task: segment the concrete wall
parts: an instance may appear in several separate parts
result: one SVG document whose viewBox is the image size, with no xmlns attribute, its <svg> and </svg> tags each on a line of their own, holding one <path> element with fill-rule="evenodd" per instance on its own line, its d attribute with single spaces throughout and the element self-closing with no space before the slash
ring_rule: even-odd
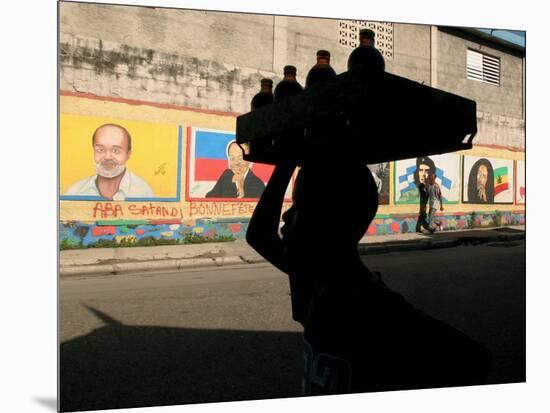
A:
<svg viewBox="0 0 550 413">
<path fill-rule="evenodd" d="M 476 144 L 482 144 L 525 149 L 525 126 L 523 108 L 523 81 L 524 77 L 523 68 L 523 58 L 505 52 L 499 49 L 481 44 L 474 41 L 438 30 L 437 47 L 437 88 L 469 98 L 477 102 L 479 132 L 475 140 Z M 501 85 L 497 86 L 472 80 L 466 78 L 466 57 L 467 49 L 471 49 L 500 58 L 501 70 Z"/>
<path fill-rule="evenodd" d="M 303 84 L 308 71 L 315 63 L 315 52 L 321 48 L 330 50 L 332 55 L 331 64 L 338 73 L 345 71 L 351 48 L 339 44 L 339 20 L 165 9 L 93 4 L 61 3 L 60 57 L 61 61 L 61 89 L 105 96 L 114 96 L 214 110 L 241 113 L 248 112 L 250 98 L 259 90 L 259 82 L 262 77 L 271 77 L 276 83 L 281 79 L 283 65 L 292 64 L 298 68 L 298 80 Z M 395 24 L 395 57 L 386 61 L 388 71 L 426 84 L 430 83 L 430 26 Z"/>
<path fill-rule="evenodd" d="M 315 51 L 321 48 L 331 50 L 333 66 L 337 72 L 345 71 L 350 48 L 339 43 L 339 20 L 255 15 L 91 4 L 61 3 L 60 52 L 61 126 L 60 135 L 61 238 L 70 244 L 92 245 L 100 240 L 129 241 L 159 239 L 178 242 L 196 237 L 213 240 L 223 237 L 242 238 L 257 199 L 233 199 L 211 200 L 194 197 L 191 176 L 194 170 L 193 135 L 198 129 L 223 134 L 234 133 L 236 116 L 248 111 L 251 98 L 258 91 L 260 78 L 269 77 L 278 83 L 284 64 L 294 64 L 298 70 L 298 80 L 303 84 L 308 71 L 315 62 Z M 430 26 L 394 24 L 394 57 L 386 60 L 387 71 L 426 84 L 437 82 L 437 87 L 478 100 L 478 146 L 462 155 L 498 158 L 520 161 L 524 159 L 524 123 L 521 117 L 521 80 L 517 58 L 503 55 L 503 90 L 488 86 L 470 85 L 465 76 L 465 41 L 435 31 Z M 89 144 L 94 122 L 112 122 L 127 125 L 136 136 L 130 168 L 157 185 L 166 194 L 153 199 L 133 201 L 109 201 L 63 196 L 65 189 L 76 179 L 92 174 L 92 152 Z M 524 206 L 515 202 L 501 205 L 475 205 L 459 202 L 448 206 L 444 219 L 448 228 L 490 224 L 497 210 L 499 222 L 524 223 Z M 395 204 L 395 167 L 392 162 L 389 168 L 389 203 L 381 205 L 369 233 L 409 232 L 419 206 Z M 345 217 L 345 198 L 329 195 L 325 207 L 331 228 Z M 465 218 L 473 212 L 488 219 L 473 224 Z M 165 135 L 143 134 L 144 130 L 161 131 Z"/>
<path fill-rule="evenodd" d="M 260 78 L 271 74 L 273 53 L 273 17 L 164 9 L 71 3 L 62 3 L 60 44 L 61 54 L 61 89 L 88 93 L 104 96 L 115 96 L 231 112 L 242 112 L 246 110 L 249 100 L 258 91 Z"/>
<path fill-rule="evenodd" d="M 402 24 L 395 24 L 394 47 L 395 52 L 393 61 L 387 62 L 387 71 L 394 74 L 408 78 L 415 81 L 429 85 L 431 84 L 430 75 L 430 59 L 431 55 L 430 44 L 430 26 L 424 25 Z"/>
</svg>

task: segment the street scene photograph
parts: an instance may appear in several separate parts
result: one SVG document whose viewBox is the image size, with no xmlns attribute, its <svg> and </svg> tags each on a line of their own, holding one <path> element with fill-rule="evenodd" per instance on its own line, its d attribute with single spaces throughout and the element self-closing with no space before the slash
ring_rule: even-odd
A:
<svg viewBox="0 0 550 413">
<path fill-rule="evenodd" d="M 59 1 L 58 6 L 58 352 L 58 411 L 67 412 L 138 408 L 385 393 L 438 389 L 506 386 L 527 382 L 526 319 L 526 31 L 517 27 L 482 27 L 372 20 L 285 14 L 268 14 L 169 7 Z M 367 399 L 358 399 L 357 408 L 368 409 Z"/>
</svg>

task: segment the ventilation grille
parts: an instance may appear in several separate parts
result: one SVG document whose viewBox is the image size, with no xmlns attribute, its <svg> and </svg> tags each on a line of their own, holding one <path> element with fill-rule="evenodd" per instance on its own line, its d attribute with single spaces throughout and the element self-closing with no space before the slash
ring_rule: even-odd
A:
<svg viewBox="0 0 550 413">
<path fill-rule="evenodd" d="M 473 50 L 467 49 L 467 78 L 470 79 L 498 86 L 500 86 L 500 58 L 490 56 Z"/>
<path fill-rule="evenodd" d="M 357 20 L 344 20 L 339 22 L 339 43 L 343 46 L 353 49 L 357 47 L 359 43 L 358 37 L 360 29 L 369 28 L 375 32 L 375 46 L 386 59 L 393 59 L 394 42 L 393 37 L 394 30 L 393 23 L 386 23 L 372 22 Z"/>
</svg>

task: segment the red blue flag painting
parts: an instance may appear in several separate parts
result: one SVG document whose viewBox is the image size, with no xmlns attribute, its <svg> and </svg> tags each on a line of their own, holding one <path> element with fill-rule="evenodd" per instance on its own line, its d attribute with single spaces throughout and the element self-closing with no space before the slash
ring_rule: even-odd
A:
<svg viewBox="0 0 550 413">
<path fill-rule="evenodd" d="M 213 200 L 245 200 L 256 201 L 260 197 L 273 170 L 274 166 L 249 162 L 243 159 L 243 150 L 236 144 L 234 132 L 197 128 L 190 128 L 188 132 L 187 153 L 187 158 L 188 199 Z M 291 189 L 289 184 L 286 198 L 290 198 Z"/>
</svg>

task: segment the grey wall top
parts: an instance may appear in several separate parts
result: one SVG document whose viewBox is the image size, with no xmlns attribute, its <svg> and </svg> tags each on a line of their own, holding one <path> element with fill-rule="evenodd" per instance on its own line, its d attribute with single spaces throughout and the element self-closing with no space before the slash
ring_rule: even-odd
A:
<svg viewBox="0 0 550 413">
<path fill-rule="evenodd" d="M 303 85 L 308 71 L 315 63 L 317 49 L 327 49 L 332 53 L 331 63 L 337 73 L 345 71 L 348 57 L 353 48 L 342 43 L 342 26 L 346 20 L 263 15 L 81 3 L 61 3 L 60 32 L 61 89 L 185 106 L 229 112 L 244 113 L 248 111 L 251 98 L 259 89 L 259 82 L 262 77 L 271 77 L 275 84 L 281 79 L 283 66 L 289 64 L 297 66 L 299 80 Z M 523 58 L 445 32 L 432 30 L 432 26 L 409 24 L 392 24 L 391 31 L 392 56 L 386 59 L 386 71 L 429 85 L 434 80 L 437 88 L 476 100 L 480 112 L 521 121 L 523 117 Z M 468 48 L 490 53 L 501 58 L 501 85 L 497 87 L 466 79 L 466 52 Z M 495 133 L 491 143 L 499 138 Z"/>
</svg>

